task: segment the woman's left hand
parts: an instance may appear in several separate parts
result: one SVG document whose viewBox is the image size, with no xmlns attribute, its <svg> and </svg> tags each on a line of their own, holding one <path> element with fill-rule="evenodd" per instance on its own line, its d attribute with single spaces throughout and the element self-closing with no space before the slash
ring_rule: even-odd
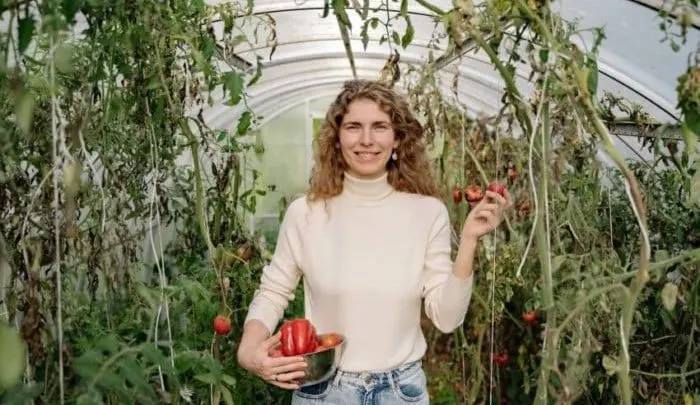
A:
<svg viewBox="0 0 700 405">
<path fill-rule="evenodd" d="M 503 211 L 512 206 L 512 200 L 510 194 L 505 190 L 505 198 L 498 193 L 486 190 L 484 198 L 471 209 L 465 221 L 462 232 L 462 237 L 475 240 L 492 231 L 500 225 L 503 220 Z"/>
</svg>

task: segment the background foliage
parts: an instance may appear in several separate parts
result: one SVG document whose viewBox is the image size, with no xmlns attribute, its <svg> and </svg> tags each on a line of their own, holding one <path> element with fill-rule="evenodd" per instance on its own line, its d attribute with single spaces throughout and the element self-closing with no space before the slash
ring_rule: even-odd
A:
<svg viewBox="0 0 700 405">
<path fill-rule="evenodd" d="M 0 36 L 0 309 L 0 402 L 9 404 L 40 403 L 288 403 L 289 396 L 242 371 L 234 359 L 247 307 L 271 250 L 242 224 L 267 189 L 241 161 L 239 151 L 265 152 L 246 137 L 259 118 L 249 109 L 240 117 L 235 133 L 206 128 L 201 115 L 216 88 L 224 89 L 229 105 L 246 105 L 246 90 L 261 77 L 263 57 L 252 76 L 237 68 L 231 54 L 242 43 L 265 41 L 275 45 L 274 18 L 250 14 L 253 4 L 208 6 L 202 1 L 3 0 L 0 9 L 10 28 Z M 496 179 L 506 182 L 517 203 L 504 227 L 484 240 L 479 253 L 476 292 L 465 324 L 453 334 L 441 335 L 426 321 L 430 347 L 427 360 L 434 404 L 517 403 L 669 403 L 700 404 L 698 329 L 700 314 L 699 281 L 700 175 L 696 144 L 700 126 L 700 70 L 697 54 L 677 81 L 683 140 L 649 139 L 654 163 L 625 163 L 612 144 L 607 125 L 620 118 L 648 126 L 652 120 L 637 107 L 609 95 L 597 96 L 597 46 L 585 53 L 571 45 L 578 28 L 558 19 L 547 1 L 492 1 L 477 7 L 465 1 L 446 11 L 424 2 L 450 33 L 450 47 L 457 48 L 468 35 L 487 53 L 507 85 L 501 114 L 479 122 L 467 119 L 464 106 L 447 103 L 434 78 L 434 61 L 399 74 L 417 79 L 404 90 L 425 123 L 437 174 L 458 235 L 469 206 L 451 201 L 454 190 Z M 397 56 L 414 35 L 402 1 L 398 17 L 409 21 L 407 30 L 395 33 L 382 10 L 355 7 L 365 20 L 361 30 L 382 29 L 395 50 L 380 78 L 397 81 Z M 663 12 L 663 33 L 674 48 L 690 23 L 686 13 L 676 19 Z M 529 64 L 537 91 L 527 100 L 512 81 L 516 64 Z M 215 338 L 210 323 L 218 312 L 231 316 L 235 328 L 228 337 Z M 343 33 L 348 29 L 346 2 L 329 0 L 324 17 L 334 15 Z M 599 146 L 614 160 L 616 168 L 602 167 L 594 153 Z M 302 316 L 301 289 L 286 316 Z M 271 27 L 272 36 L 260 38 L 245 27 Z M 224 21 L 224 39 L 213 36 L 213 22 Z M 504 35 L 504 26 L 516 26 L 519 37 Z M 673 5 L 691 10 L 698 2 L 690 0 Z M 522 315 L 533 310 L 538 320 L 527 323 Z M 86 25 L 76 38 L 71 34 L 79 22 Z M 166 250 L 162 235 L 173 234 Z M 604 41 L 604 30 L 596 30 L 598 41 Z"/>
</svg>

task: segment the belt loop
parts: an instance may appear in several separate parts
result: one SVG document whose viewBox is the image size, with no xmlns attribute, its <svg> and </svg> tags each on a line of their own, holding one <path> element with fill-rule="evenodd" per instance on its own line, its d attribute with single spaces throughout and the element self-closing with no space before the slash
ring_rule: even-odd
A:
<svg viewBox="0 0 700 405">
<path fill-rule="evenodd" d="M 337 369 L 333 378 L 332 383 L 332 387 L 334 388 L 338 388 L 339 386 L 340 381 L 343 372 L 339 369 Z"/>
<path fill-rule="evenodd" d="M 395 391 L 396 389 L 397 384 L 396 379 L 396 370 L 391 370 L 384 374 L 388 377 L 387 378 L 391 389 Z"/>
</svg>

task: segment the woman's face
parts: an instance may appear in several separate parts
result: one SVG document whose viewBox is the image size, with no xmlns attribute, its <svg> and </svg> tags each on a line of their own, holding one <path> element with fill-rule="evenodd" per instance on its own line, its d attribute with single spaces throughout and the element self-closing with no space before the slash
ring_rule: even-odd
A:
<svg viewBox="0 0 700 405">
<path fill-rule="evenodd" d="M 398 146 L 399 142 L 395 135 L 389 115 L 382 110 L 378 104 L 370 100 L 360 99 L 354 101 L 350 104 L 339 129 L 339 141 L 342 155 L 347 165 L 349 174 L 355 177 L 363 179 L 376 179 L 385 173 L 387 163 L 391 157 L 393 150 Z"/>
</svg>

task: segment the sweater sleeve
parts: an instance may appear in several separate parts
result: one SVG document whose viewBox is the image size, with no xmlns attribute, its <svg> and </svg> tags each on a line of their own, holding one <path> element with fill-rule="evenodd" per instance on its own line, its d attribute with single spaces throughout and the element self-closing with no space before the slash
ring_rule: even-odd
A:
<svg viewBox="0 0 700 405">
<path fill-rule="evenodd" d="M 472 295 L 473 274 L 464 279 L 453 275 L 453 262 L 451 258 L 451 229 L 448 210 L 441 202 L 439 211 L 431 227 L 425 258 L 424 271 L 422 281 L 422 290 L 426 315 L 442 333 L 451 333 L 463 323 Z"/>
<path fill-rule="evenodd" d="M 261 321 L 273 335 L 277 325 L 288 305 L 290 300 L 294 300 L 294 292 L 302 274 L 299 264 L 299 259 L 302 245 L 301 234 L 298 226 L 299 218 L 302 214 L 301 205 L 302 200 L 298 199 L 291 203 L 280 225 L 277 243 L 270 263 L 263 268 L 260 284 L 249 307 L 248 313 L 245 321 L 255 319 Z"/>
</svg>

